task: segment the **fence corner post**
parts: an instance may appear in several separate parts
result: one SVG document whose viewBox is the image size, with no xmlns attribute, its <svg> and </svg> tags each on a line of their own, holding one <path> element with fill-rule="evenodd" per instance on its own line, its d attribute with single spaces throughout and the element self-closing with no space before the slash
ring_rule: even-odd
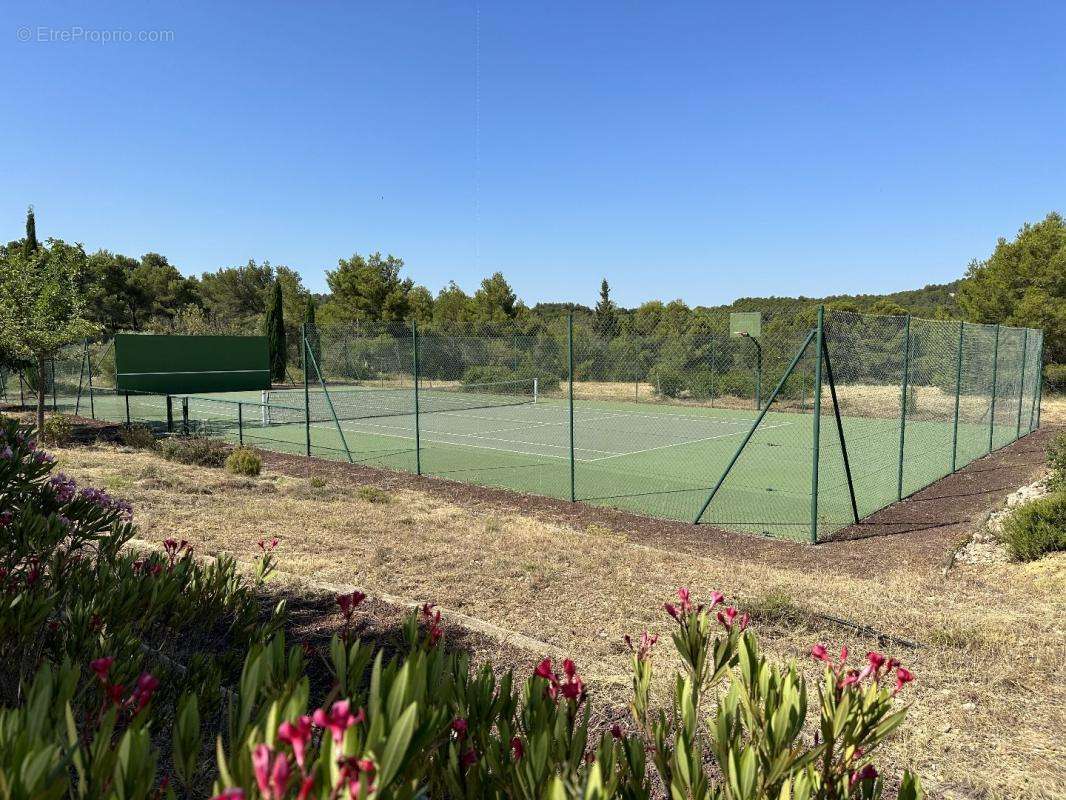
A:
<svg viewBox="0 0 1066 800">
<path fill-rule="evenodd" d="M 421 476 L 420 429 L 420 375 L 419 342 L 417 320 L 412 317 L 411 326 L 413 363 L 414 405 L 415 439 L 416 474 Z"/>
<path fill-rule="evenodd" d="M 1021 432 L 1021 421 L 1022 405 L 1024 400 L 1025 378 L 1025 370 L 1028 353 L 1028 328 L 1023 328 L 1023 345 L 1021 363 L 1021 371 L 1019 381 L 1019 389 L 1015 439 L 1020 438 Z"/>
<path fill-rule="evenodd" d="M 998 357 L 1000 337 L 1000 324 L 995 324 L 995 340 L 993 357 L 992 388 L 991 400 L 989 417 L 988 452 L 992 452 L 994 440 L 995 414 L 997 395 L 998 371 Z"/>
<path fill-rule="evenodd" d="M 815 352 L 815 374 L 814 403 L 812 429 L 812 465 L 810 539 L 812 544 L 816 544 L 818 540 L 819 478 L 821 397 L 822 391 L 822 370 L 824 339 L 824 305 L 819 305 L 817 315 L 817 322 Z"/>
<path fill-rule="evenodd" d="M 908 405 L 909 373 L 911 342 L 910 328 L 911 324 L 911 315 L 907 314 L 905 320 L 905 326 L 903 364 L 903 372 L 901 384 L 901 405 L 897 484 L 897 501 L 902 500 L 903 494 L 904 460 L 906 421 Z"/>
<path fill-rule="evenodd" d="M 574 368 L 573 345 L 573 313 L 571 309 L 568 316 L 568 334 L 567 338 L 568 362 L 568 398 L 569 432 L 570 482 L 570 502 L 576 501 L 576 469 L 574 439 Z"/>
<path fill-rule="evenodd" d="M 962 373 L 965 322 L 960 320 L 959 327 L 958 345 L 956 363 L 956 379 L 953 426 L 951 472 L 954 473 L 957 469 L 957 458 L 958 428 L 960 413 L 961 381 Z"/>
<path fill-rule="evenodd" d="M 304 402 L 305 448 L 306 457 L 311 457 L 311 443 L 309 401 L 308 350 L 309 344 L 307 340 L 307 322 L 301 323 L 301 357 L 303 377 Z"/>
</svg>

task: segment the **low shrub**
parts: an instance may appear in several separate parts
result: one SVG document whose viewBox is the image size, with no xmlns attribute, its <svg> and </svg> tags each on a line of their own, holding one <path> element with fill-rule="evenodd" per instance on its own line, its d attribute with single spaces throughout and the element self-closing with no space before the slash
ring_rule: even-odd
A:
<svg viewBox="0 0 1066 800">
<path fill-rule="evenodd" d="M 1050 552 L 1066 550 L 1066 489 L 1059 489 L 1044 497 L 1017 507 L 1004 521 L 1002 537 L 1012 557 L 1021 561 L 1032 561 Z"/>
<path fill-rule="evenodd" d="M 155 434 L 151 427 L 144 425 L 132 425 L 132 426 L 124 428 L 119 432 L 119 439 L 124 446 L 139 449 L 153 450 L 157 448 L 158 444 Z"/>
<path fill-rule="evenodd" d="M 382 504 L 390 502 L 391 496 L 385 491 L 375 486 L 369 484 L 360 486 L 357 490 L 356 494 L 358 498 L 366 502 L 377 504 Z"/>
<path fill-rule="evenodd" d="M 47 443 L 56 446 L 62 446 L 66 444 L 71 440 L 73 433 L 73 423 L 69 417 L 59 414 L 52 414 L 45 419 L 42 431 L 42 440 Z"/>
<path fill-rule="evenodd" d="M 255 476 L 260 474 L 262 466 L 262 458 L 260 453 L 252 447 L 239 446 L 231 451 L 225 461 L 225 467 L 228 472 L 238 475 Z"/>
<path fill-rule="evenodd" d="M 675 364 L 667 363 L 661 363 L 653 368 L 649 376 L 649 382 L 654 386 L 657 396 L 668 398 L 680 398 L 687 387 L 688 379 L 683 370 Z"/>
<path fill-rule="evenodd" d="M 174 437 L 164 440 L 160 448 L 161 455 L 168 460 L 186 464 L 213 467 L 223 467 L 230 453 L 230 449 L 226 444 L 206 437 L 196 436 L 188 437 Z"/>
<path fill-rule="evenodd" d="M 1053 394 L 1062 393 L 1066 394 L 1066 364 L 1047 364 L 1044 369 L 1044 389 L 1045 393 Z"/>
<path fill-rule="evenodd" d="M 1058 489 L 1066 489 L 1066 432 L 1059 432 L 1049 442 L 1047 448 L 1047 465 L 1050 472 L 1049 484 L 1053 490 Z"/>
<path fill-rule="evenodd" d="M 327 486 L 327 482 L 322 478 L 318 476 L 312 476 L 309 482 L 311 487 L 318 489 L 324 488 Z"/>
</svg>

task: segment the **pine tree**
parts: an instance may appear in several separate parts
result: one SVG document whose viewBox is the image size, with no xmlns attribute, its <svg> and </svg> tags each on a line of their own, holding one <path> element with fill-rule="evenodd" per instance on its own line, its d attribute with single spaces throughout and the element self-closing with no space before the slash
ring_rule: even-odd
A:
<svg viewBox="0 0 1066 800">
<path fill-rule="evenodd" d="M 23 243 L 23 256 L 28 259 L 38 250 L 39 245 L 36 234 L 34 211 L 32 205 L 28 207 L 26 222 L 26 236 Z"/>
<path fill-rule="evenodd" d="M 274 290 L 270 305 L 267 310 L 265 321 L 265 334 L 268 340 L 268 348 L 272 382 L 284 382 L 287 360 L 286 337 L 284 325 L 282 294 L 280 281 L 275 280 Z"/>
<path fill-rule="evenodd" d="M 316 308 L 313 296 L 308 295 L 304 318 L 304 334 L 306 338 L 306 342 L 312 356 L 315 364 L 321 366 L 321 350 L 320 341 L 316 324 Z"/>
<path fill-rule="evenodd" d="M 595 309 L 595 325 L 597 333 L 605 339 L 610 339 L 618 334 L 618 320 L 615 305 L 610 299 L 610 290 L 608 282 L 605 277 L 601 282 L 600 297 Z"/>
</svg>

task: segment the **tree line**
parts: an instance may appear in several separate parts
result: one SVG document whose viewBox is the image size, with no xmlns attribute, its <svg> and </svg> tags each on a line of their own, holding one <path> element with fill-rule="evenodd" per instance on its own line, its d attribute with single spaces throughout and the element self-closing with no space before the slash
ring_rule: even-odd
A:
<svg viewBox="0 0 1066 800">
<path fill-rule="evenodd" d="M 119 331 L 250 334 L 266 332 L 271 339 L 276 373 L 283 375 L 286 363 L 298 362 L 299 326 L 310 320 L 322 326 L 417 323 L 438 332 L 478 332 L 506 326 L 524 336 L 546 335 L 567 314 L 573 313 L 579 337 L 600 340 L 652 338 L 668 349 L 673 341 L 709 330 L 729 311 L 758 310 L 769 316 L 806 318 L 820 302 L 841 310 L 887 315 L 910 315 L 1042 328 L 1046 335 L 1045 362 L 1066 363 L 1066 225 L 1059 213 L 1023 227 L 1013 240 L 1000 239 L 989 259 L 971 262 L 963 280 L 887 295 L 845 295 L 825 297 L 746 297 L 722 306 L 691 306 L 681 300 L 646 302 L 635 308 L 621 308 L 611 299 L 609 282 L 603 278 L 595 307 L 569 303 L 524 304 L 501 271 L 487 276 L 471 294 L 452 281 L 435 293 L 405 275 L 403 258 L 378 252 L 339 259 L 335 268 L 326 270 L 327 294 L 315 295 L 306 288 L 299 273 L 287 266 L 254 261 L 188 277 L 164 255 L 150 252 L 136 258 L 102 249 L 87 255 L 81 245 L 54 238 L 39 242 L 33 208 L 26 215 L 26 235 L 0 247 L 0 351 L 7 362 L 38 362 L 40 354 L 87 335 L 107 336 Z M 626 348 L 614 347 L 626 361 Z"/>
</svg>

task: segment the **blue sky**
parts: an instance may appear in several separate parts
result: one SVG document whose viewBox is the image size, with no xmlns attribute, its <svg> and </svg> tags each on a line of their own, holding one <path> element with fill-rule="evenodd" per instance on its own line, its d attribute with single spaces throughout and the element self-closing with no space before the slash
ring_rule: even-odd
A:
<svg viewBox="0 0 1066 800">
<path fill-rule="evenodd" d="M 352 252 L 387 251 L 404 258 L 409 276 L 435 291 L 452 279 L 471 291 L 483 276 L 499 268 L 525 300 L 593 301 L 603 275 L 621 304 L 680 297 L 691 305 L 727 302 L 739 296 L 884 292 L 951 280 L 1024 222 L 1065 207 L 1066 143 L 1066 4 L 1058 3 L 374 3 L 74 3 L 8 4 L 0 15 L 0 80 L 6 112 L 0 135 L 0 238 L 17 238 L 27 202 L 37 206 L 40 232 L 136 256 L 153 249 L 190 274 L 263 258 L 298 269 L 311 289 L 325 289 L 324 271 Z M 99 41 L 107 31 L 169 31 L 168 41 Z"/>
</svg>

